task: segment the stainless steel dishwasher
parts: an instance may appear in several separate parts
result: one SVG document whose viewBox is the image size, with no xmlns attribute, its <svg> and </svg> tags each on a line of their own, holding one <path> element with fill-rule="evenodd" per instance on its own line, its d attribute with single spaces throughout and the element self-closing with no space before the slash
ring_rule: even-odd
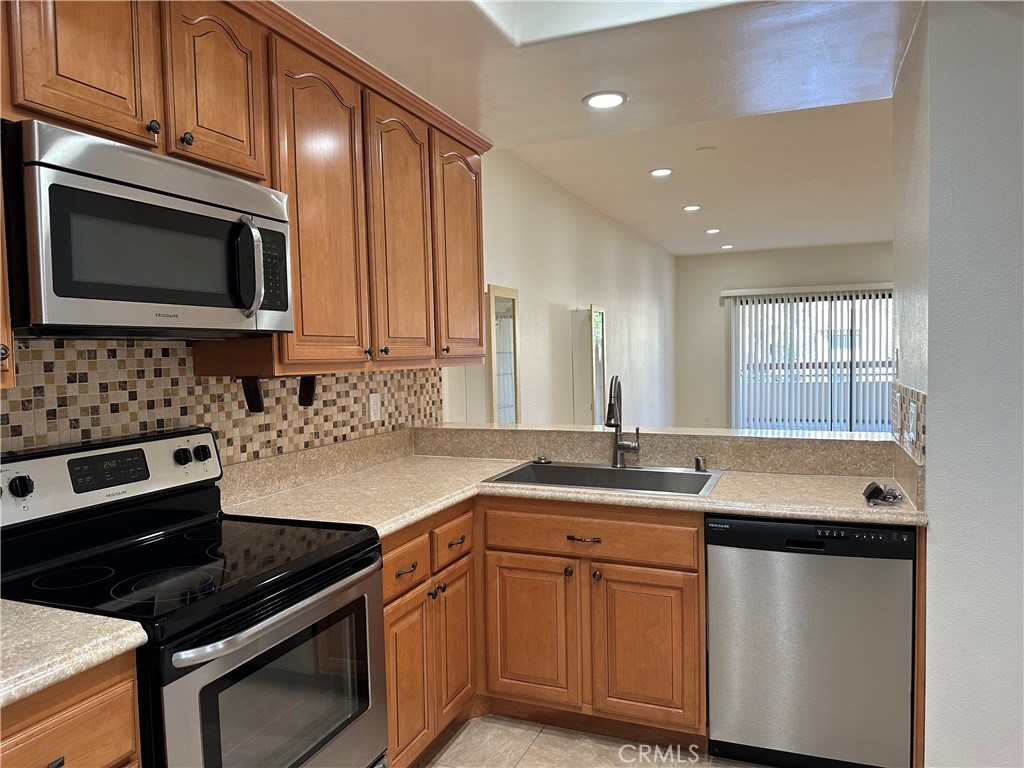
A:
<svg viewBox="0 0 1024 768">
<path fill-rule="evenodd" d="M 709 517 L 704 522 L 707 548 L 708 698 L 709 751 L 713 755 L 777 766 L 822 766 L 861 765 L 900 768 L 911 765 L 912 693 L 915 529 Z"/>
</svg>

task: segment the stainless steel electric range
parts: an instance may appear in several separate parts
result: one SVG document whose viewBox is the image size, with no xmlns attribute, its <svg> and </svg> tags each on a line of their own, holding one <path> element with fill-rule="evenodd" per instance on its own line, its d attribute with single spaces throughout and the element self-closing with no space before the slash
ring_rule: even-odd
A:
<svg viewBox="0 0 1024 768">
<path fill-rule="evenodd" d="M 222 474 L 214 435 L 210 430 L 197 429 L 6 456 L 0 467 L 2 526 L 0 533 L 0 594 L 2 598 L 138 621 L 150 639 L 137 653 L 143 765 L 177 768 L 281 768 L 300 765 L 362 768 L 383 765 L 387 738 L 380 541 L 374 528 L 345 524 L 309 524 L 286 520 L 225 515 L 216 482 Z"/>
</svg>

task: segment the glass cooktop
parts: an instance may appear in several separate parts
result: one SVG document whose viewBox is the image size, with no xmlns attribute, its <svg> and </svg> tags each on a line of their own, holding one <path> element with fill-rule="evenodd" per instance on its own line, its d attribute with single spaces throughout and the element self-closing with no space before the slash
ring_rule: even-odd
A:
<svg viewBox="0 0 1024 768">
<path fill-rule="evenodd" d="M 187 528 L 161 534 L 12 581 L 3 582 L 3 598 L 93 612 L 150 623 L 205 600 L 230 593 L 248 594 L 288 575 L 365 550 L 377 543 L 376 531 L 365 526 L 342 524 L 319 526 L 282 521 L 222 516 Z"/>
</svg>

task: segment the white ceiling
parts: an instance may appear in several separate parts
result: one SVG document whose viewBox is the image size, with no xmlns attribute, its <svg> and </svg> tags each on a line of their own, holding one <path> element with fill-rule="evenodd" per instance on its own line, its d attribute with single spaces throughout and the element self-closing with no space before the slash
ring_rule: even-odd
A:
<svg viewBox="0 0 1024 768">
<path fill-rule="evenodd" d="M 628 226 L 674 253 L 708 252 L 714 248 L 702 230 L 719 225 L 739 250 L 885 240 L 891 238 L 891 142 L 887 103 L 816 109 L 891 98 L 897 68 L 921 6 L 920 2 L 768 2 L 736 4 L 517 46 L 475 3 L 464 0 L 392 0 L 385 2 L 279 0 L 281 5 L 502 148 L 510 149 L 537 169 Z M 495 6 L 506 21 L 533 18 L 532 36 L 555 34 L 575 17 L 580 25 L 603 3 L 526 0 Z M 625 91 L 630 100 L 619 109 L 599 111 L 583 107 L 581 97 L 598 90 Z M 687 220 L 678 209 L 692 197 L 706 208 Z M 645 172 L 665 164 L 676 169 L 674 176 L 653 180 Z M 706 144 L 720 146 L 718 152 L 695 154 L 694 148 Z M 662 3 L 650 2 L 635 10 L 653 14 Z M 546 33 L 536 20 L 545 13 L 553 20 Z"/>
</svg>

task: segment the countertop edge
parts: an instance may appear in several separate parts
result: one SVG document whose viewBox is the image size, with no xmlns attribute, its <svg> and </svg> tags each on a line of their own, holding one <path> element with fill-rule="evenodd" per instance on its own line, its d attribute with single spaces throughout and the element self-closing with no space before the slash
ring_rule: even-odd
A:
<svg viewBox="0 0 1024 768">
<path fill-rule="evenodd" d="M 73 652 L 58 653 L 41 660 L 20 673 L 9 676 L 5 669 L 3 677 L 3 685 L 0 689 L 0 709 L 21 700 L 125 653 L 145 645 L 148 640 L 145 630 L 139 623 L 100 617 L 107 621 L 120 621 L 125 625 L 110 633 L 93 639 L 75 648 Z M 48 607 L 48 611 L 71 613 L 82 616 L 79 612 L 66 611 Z"/>
</svg>

